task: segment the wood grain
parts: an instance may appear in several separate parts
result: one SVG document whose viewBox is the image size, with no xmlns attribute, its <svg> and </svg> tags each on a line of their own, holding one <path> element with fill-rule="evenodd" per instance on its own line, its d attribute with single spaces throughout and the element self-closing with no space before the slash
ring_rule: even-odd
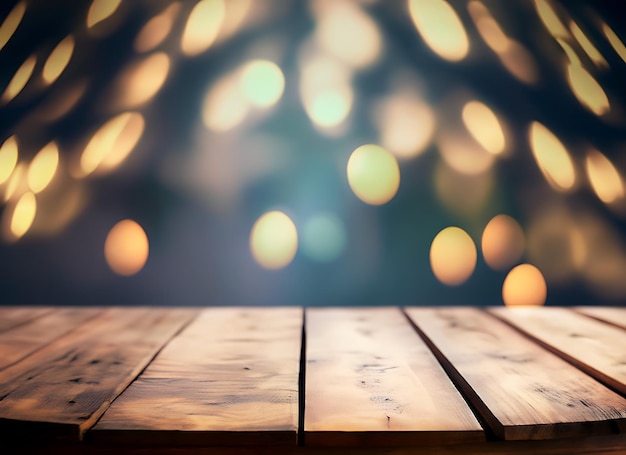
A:
<svg viewBox="0 0 626 455">
<path fill-rule="evenodd" d="M 157 445 L 228 445 L 297 444 L 299 358 L 302 330 L 302 308 L 211 308 L 203 311 L 199 317 L 166 347 L 144 372 L 115 402 L 92 431 L 94 441 L 108 443 L 145 443 Z"/>
<path fill-rule="evenodd" d="M 54 308 L 46 307 L 32 307 L 0 306 L 0 333 L 6 331 L 35 319 L 47 313 L 51 312 Z"/>
<path fill-rule="evenodd" d="M 581 307 L 574 307 L 574 310 L 586 315 L 626 329 L 626 307 L 587 307 L 583 306 Z"/>
<path fill-rule="evenodd" d="M 103 311 L 103 309 L 70 307 L 72 308 L 56 308 L 38 317 L 0 333 L 0 370 L 5 368 L 17 362 L 61 336 L 75 328 L 82 323 L 96 316 Z"/>
<path fill-rule="evenodd" d="M 513 325 L 552 351 L 612 388 L 626 396 L 626 331 L 592 319 L 564 308 L 546 307 L 508 308 L 500 307 L 489 309 L 493 314 Z"/>
<path fill-rule="evenodd" d="M 497 436 L 504 439 L 544 439 L 613 432 L 618 426 L 624 430 L 626 418 L 626 400 L 560 358 L 534 343 L 504 323 L 480 310 L 472 308 L 407 308 L 406 312 L 419 328 L 454 380 L 483 416 Z"/>
<path fill-rule="evenodd" d="M 478 422 L 430 351 L 415 332 L 401 312 L 397 308 L 343 309 L 307 309 L 305 440 L 306 445 L 358 445 L 362 446 L 381 445 L 386 446 L 414 444 L 448 444 L 484 440 L 485 436 Z"/>
<path fill-rule="evenodd" d="M 6 438 L 20 439 L 26 437 L 36 440 L 56 439 L 79 440 L 84 430 L 91 427 L 118 394 L 128 385 L 149 362 L 162 346 L 196 314 L 196 310 L 174 309 L 124 308 L 111 308 L 66 335 L 61 337 L 14 365 L 0 371 L 0 433 Z"/>
</svg>

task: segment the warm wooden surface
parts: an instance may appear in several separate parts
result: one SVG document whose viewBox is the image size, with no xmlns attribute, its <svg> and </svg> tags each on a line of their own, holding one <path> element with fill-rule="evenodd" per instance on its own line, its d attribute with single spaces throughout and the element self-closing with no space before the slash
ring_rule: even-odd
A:
<svg viewBox="0 0 626 455">
<path fill-rule="evenodd" d="M 626 307 L 576 307 L 574 310 L 586 315 L 622 328 L 626 328 Z"/>
<path fill-rule="evenodd" d="M 335 446 L 340 445 L 401 445 L 427 443 L 438 444 L 484 440 L 485 436 L 475 417 L 430 351 L 415 332 L 401 312 L 395 308 L 377 309 L 312 309 L 307 312 L 306 329 L 307 338 L 306 353 L 307 362 L 306 386 L 305 439 L 307 445 Z"/>
<path fill-rule="evenodd" d="M 475 308 L 331 308 L 307 309 L 295 308 L 54 308 L 0 307 L 0 450 L 19 444 L 21 453 L 64 454 L 259 454 L 471 454 L 626 454 L 626 400 L 624 396 L 624 308 L 479 309 Z"/>
<path fill-rule="evenodd" d="M 511 440 L 541 439 L 607 432 L 617 425 L 622 425 L 626 419 L 626 400 L 565 361 L 532 342 L 507 325 L 484 312 L 473 308 L 451 308 L 447 309 L 409 308 L 407 313 L 440 353 L 441 359 L 449 365 L 449 370 L 457 379 L 459 385 L 483 416 L 498 437 Z"/>
<path fill-rule="evenodd" d="M 0 333 L 10 329 L 21 325 L 33 320 L 42 315 L 53 311 L 53 308 L 35 307 L 0 307 L 0 313 L 2 317 L 0 319 Z"/>
<path fill-rule="evenodd" d="M 496 308 L 489 310 L 494 314 L 515 326 L 564 358 L 622 394 L 626 396 L 626 331 L 608 325 L 562 308 L 518 308 L 512 309 Z"/>
<path fill-rule="evenodd" d="M 156 353 L 193 315 L 190 310 L 115 308 L 106 311 L 99 317 L 79 326 L 73 331 L 49 344 L 18 363 L 0 371 L 0 426 L 7 437 L 39 439 L 59 439 L 80 440 L 83 430 L 91 427 L 104 412 L 110 403 L 137 375 L 150 361 Z"/>
<path fill-rule="evenodd" d="M 296 444 L 298 416 L 298 379 L 303 310 L 298 308 L 244 309 L 205 309 L 186 330 L 173 339 L 136 381 L 121 395 L 95 427 L 93 433 L 94 441 L 135 443 L 142 440 L 149 440 L 151 444 L 216 445 Z"/>
<path fill-rule="evenodd" d="M 74 308 L 69 308 L 48 312 L 40 312 L 40 317 L 28 320 L 17 326 L 0 333 L 0 370 L 6 368 L 31 354 L 40 348 L 44 347 L 57 338 L 65 334 L 84 322 L 96 316 L 103 311 L 102 309 Z"/>
</svg>

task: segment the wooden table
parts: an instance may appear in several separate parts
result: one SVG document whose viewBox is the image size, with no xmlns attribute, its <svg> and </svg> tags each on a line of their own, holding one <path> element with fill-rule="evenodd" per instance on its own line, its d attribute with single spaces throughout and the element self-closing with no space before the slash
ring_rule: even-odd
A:
<svg viewBox="0 0 626 455">
<path fill-rule="evenodd" d="M 57 308 L 0 307 L 0 453 L 136 454 L 251 453 L 351 454 L 355 453 L 428 454 L 626 453 L 626 308 L 448 308 L 240 308 Z"/>
</svg>

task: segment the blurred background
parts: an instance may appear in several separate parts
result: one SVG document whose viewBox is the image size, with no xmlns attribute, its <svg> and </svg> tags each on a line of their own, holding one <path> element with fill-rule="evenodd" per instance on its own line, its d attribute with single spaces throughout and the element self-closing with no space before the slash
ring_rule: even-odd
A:
<svg viewBox="0 0 626 455">
<path fill-rule="evenodd" d="M 626 22 L 618 1 L 494 0 L 179 0 L 3 0 L 0 9 L 0 304 L 14 305 L 623 305 L 626 301 Z"/>
</svg>

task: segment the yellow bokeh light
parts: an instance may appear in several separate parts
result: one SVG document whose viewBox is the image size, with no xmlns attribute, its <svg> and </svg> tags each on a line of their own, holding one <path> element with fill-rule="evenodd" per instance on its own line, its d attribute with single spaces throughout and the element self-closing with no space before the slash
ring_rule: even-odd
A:
<svg viewBox="0 0 626 455">
<path fill-rule="evenodd" d="M 115 224 L 108 234 L 105 241 L 104 248 L 104 252 L 105 258 L 110 268 L 119 275 L 128 276 L 138 273 L 144 266 L 148 258 L 149 252 L 149 243 L 148 238 L 143 228 L 133 220 L 125 219 Z"/>
<path fill-rule="evenodd" d="M 177 14 L 181 6 L 177 1 L 168 6 L 165 10 L 148 21 L 141 29 L 134 42 L 134 47 L 137 52 L 147 52 L 155 48 L 165 40 L 171 31 Z"/>
<path fill-rule="evenodd" d="M 27 181 L 29 186 L 33 193 L 38 193 L 44 190 L 48 185 L 56 173 L 59 161 L 59 155 L 58 148 L 55 142 L 50 142 L 34 157 L 28 169 L 27 176 Z"/>
<path fill-rule="evenodd" d="M 530 264 L 521 264 L 512 269 L 504 280 L 502 292 L 503 300 L 505 305 L 513 307 L 520 306 L 540 306 L 544 304 L 547 296 L 547 288 L 545 280 L 541 272 L 534 266 Z"/>
<path fill-rule="evenodd" d="M 347 86 L 337 89 L 324 91 L 313 97 L 309 104 L 309 108 L 307 111 L 312 121 L 318 126 L 328 128 L 334 127 L 340 125 L 347 117 L 351 110 L 353 99 L 353 93 L 351 88 Z"/>
<path fill-rule="evenodd" d="M 10 136 L 0 147 L 0 184 L 4 183 L 9 178 L 13 172 L 17 163 L 18 157 L 18 144 L 15 136 Z"/>
<path fill-rule="evenodd" d="M 25 167 L 24 163 L 18 163 L 15 167 L 6 185 L 5 190 L 4 200 L 6 202 L 13 198 L 17 194 L 23 194 L 23 192 L 25 181 L 23 177 L 25 172 Z"/>
<path fill-rule="evenodd" d="M 225 9 L 224 18 L 219 31 L 217 41 L 223 40 L 233 35 L 245 24 L 248 19 L 254 20 L 267 13 L 270 5 L 257 2 L 253 2 L 253 0 L 229 0 L 224 2 Z"/>
<path fill-rule="evenodd" d="M 528 84 L 532 84 L 536 82 L 538 78 L 538 73 L 537 66 L 533 57 L 522 45 L 513 39 L 509 38 L 491 14 L 484 4 L 477 0 L 471 0 L 468 5 L 468 9 L 479 33 L 485 42 L 498 56 L 503 66 L 515 77 L 522 82 Z"/>
<path fill-rule="evenodd" d="M 438 140 L 439 151 L 444 160 L 451 168 L 460 173 L 470 175 L 477 175 L 485 173 L 492 167 L 495 160 L 495 156 L 467 138 L 462 137 L 451 132 L 448 134 L 442 134 Z"/>
<path fill-rule="evenodd" d="M 113 15 L 121 3 L 121 0 L 94 0 L 91 5 L 89 9 L 86 22 L 87 24 L 87 28 L 91 28 Z"/>
<path fill-rule="evenodd" d="M 255 260 L 263 267 L 269 269 L 279 269 L 284 267 L 291 263 L 296 254 L 298 246 L 298 236 L 296 228 L 291 219 L 284 213 L 280 211 L 270 211 L 261 216 L 253 225 L 250 236 L 250 246 L 251 252 Z"/>
<path fill-rule="evenodd" d="M 522 82 L 528 84 L 535 84 L 539 78 L 539 72 L 536 61 L 531 53 L 522 45 L 516 41 L 510 40 L 506 51 L 499 55 L 501 63 L 512 75 Z"/>
<path fill-rule="evenodd" d="M 228 75 L 218 81 L 206 94 L 203 105 L 202 118 L 205 125 L 208 129 L 219 132 L 224 132 L 234 128 L 244 121 L 249 111 L 249 105 L 240 89 L 238 78 L 233 75 Z"/>
<path fill-rule="evenodd" d="M 158 92 L 166 81 L 170 67 L 170 59 L 164 52 L 157 52 L 139 61 L 132 64 L 125 70 L 120 79 L 120 100 L 122 105 L 126 108 L 139 106 L 145 103 L 154 97 Z"/>
<path fill-rule="evenodd" d="M 565 26 L 547 0 L 535 0 L 535 6 L 538 13 L 539 17 L 546 28 L 555 38 L 569 38 L 569 34 Z"/>
<path fill-rule="evenodd" d="M 381 133 L 381 144 L 399 158 L 410 158 L 419 155 L 431 141 L 435 128 L 435 116 L 430 107 L 414 97 L 399 95 L 385 101 L 376 111 L 379 116 L 379 122 Z"/>
<path fill-rule="evenodd" d="M 469 235 L 461 228 L 452 226 L 445 228 L 439 232 L 433 240 L 430 249 L 430 262 L 432 270 L 436 278 L 442 283 L 451 286 L 456 286 L 465 282 L 472 274 L 475 268 L 477 259 L 477 252 L 473 241 Z"/>
<path fill-rule="evenodd" d="M 600 200 L 607 204 L 612 203 L 624 197 L 624 185 L 621 177 L 617 170 L 608 158 L 597 150 L 592 149 L 588 153 L 585 162 L 587 175 L 593 189 Z"/>
<path fill-rule="evenodd" d="M 376 61 L 381 53 L 382 43 L 381 35 L 377 25 L 358 5 L 351 2 L 341 1 L 327 2 L 323 12 L 319 17 L 319 24 L 316 30 L 316 37 L 323 49 L 352 67 L 359 68 L 367 67 Z"/>
<path fill-rule="evenodd" d="M 224 0 L 200 0 L 193 8 L 187 20 L 181 40 L 181 49 L 184 54 L 188 56 L 194 56 L 206 51 L 213 44 L 217 37 L 222 23 L 224 19 L 225 11 Z"/>
<path fill-rule="evenodd" d="M 573 93 L 581 104 L 597 115 L 602 115 L 609 111 L 610 107 L 609 101 L 604 91 L 597 81 L 580 65 L 572 64 L 568 64 L 567 69 L 568 82 Z"/>
<path fill-rule="evenodd" d="M 523 230 L 517 221 L 508 215 L 500 214 L 491 219 L 484 229 L 481 243 L 483 256 L 487 264 L 492 268 L 496 270 L 504 270 L 515 264 L 521 257 L 523 253 L 525 240 Z"/>
<path fill-rule="evenodd" d="M 271 106 L 278 102 L 283 93 L 285 81 L 282 71 L 275 63 L 265 60 L 254 60 L 246 64 L 243 68 L 241 74 L 241 83 L 243 91 L 248 101 L 253 105 L 259 107 L 266 108 Z"/>
<path fill-rule="evenodd" d="M 570 189 L 574 186 L 576 178 L 575 169 L 571 158 L 565 147 L 553 133 L 542 124 L 538 122 L 532 122 L 529 131 L 529 137 L 533 155 L 541 171 L 548 182 L 553 188 L 559 191 L 565 191 Z"/>
<path fill-rule="evenodd" d="M 469 40 L 462 23 L 452 6 L 443 0 L 408 0 L 409 11 L 415 27 L 431 50 L 443 58 L 450 61 L 458 61 L 463 59 L 469 51 Z"/>
<path fill-rule="evenodd" d="M 340 126 L 347 118 L 351 111 L 354 99 L 354 95 L 350 81 L 351 74 L 347 67 L 334 60 L 321 55 L 304 56 L 301 70 L 300 91 L 305 111 L 315 126 L 319 127 L 323 130 L 331 130 Z"/>
<path fill-rule="evenodd" d="M 475 101 L 470 101 L 462 108 L 462 118 L 466 127 L 479 144 L 489 152 L 495 155 L 503 152 L 505 148 L 505 138 L 501 123 L 491 109 L 479 102 Z"/>
<path fill-rule="evenodd" d="M 26 2 L 23 1 L 16 4 L 6 18 L 0 27 L 0 51 L 2 49 L 13 35 L 21 22 L 23 17 L 26 10 Z"/>
<path fill-rule="evenodd" d="M 557 38 L 556 41 L 561 47 L 565 53 L 570 63 L 576 65 L 583 65 L 575 50 L 565 41 L 563 39 Z"/>
<path fill-rule="evenodd" d="M 42 73 L 42 77 L 46 84 L 51 84 L 61 75 L 69 63 L 73 53 L 75 45 L 75 41 L 73 36 L 69 35 L 58 44 L 45 62 Z"/>
<path fill-rule="evenodd" d="M 485 42 L 494 52 L 499 53 L 506 51 L 509 45 L 509 39 L 500 26 L 492 16 L 483 3 L 477 0 L 471 0 L 468 5 L 468 10 L 481 36 Z"/>
<path fill-rule="evenodd" d="M 581 47 L 593 62 L 599 67 L 608 67 L 608 64 L 604 58 L 598 50 L 589 39 L 579 26 L 572 20 L 570 23 L 570 30 L 577 41 Z"/>
<path fill-rule="evenodd" d="M 368 144 L 359 147 L 351 154 L 347 166 L 347 176 L 350 187 L 357 197 L 367 204 L 376 205 L 381 205 L 386 203 L 394 197 L 398 190 L 400 182 L 400 170 L 395 157 L 385 149 L 377 145 Z"/>
<path fill-rule="evenodd" d="M 621 58 L 626 63 L 626 46 L 624 43 L 610 27 L 605 23 L 602 24 L 602 29 L 609 42 L 615 51 Z"/>
<path fill-rule="evenodd" d="M 8 102 L 15 98 L 22 90 L 28 82 L 34 70 L 36 63 L 36 56 L 33 55 L 28 58 L 20 67 L 10 81 L 2 96 L 3 102 Z"/>
<path fill-rule="evenodd" d="M 37 209 L 37 203 L 35 195 L 28 191 L 27 193 L 23 194 L 17 202 L 14 209 L 10 224 L 10 228 L 11 234 L 15 240 L 20 238 L 28 232 L 35 218 Z"/>
<path fill-rule="evenodd" d="M 97 169 L 105 171 L 113 169 L 123 162 L 136 145 L 144 131 L 145 123 L 142 115 L 135 112 L 128 112 L 119 115 L 110 120 L 106 123 L 94 134 L 81 155 L 80 164 L 83 175 L 89 175 Z"/>
</svg>

